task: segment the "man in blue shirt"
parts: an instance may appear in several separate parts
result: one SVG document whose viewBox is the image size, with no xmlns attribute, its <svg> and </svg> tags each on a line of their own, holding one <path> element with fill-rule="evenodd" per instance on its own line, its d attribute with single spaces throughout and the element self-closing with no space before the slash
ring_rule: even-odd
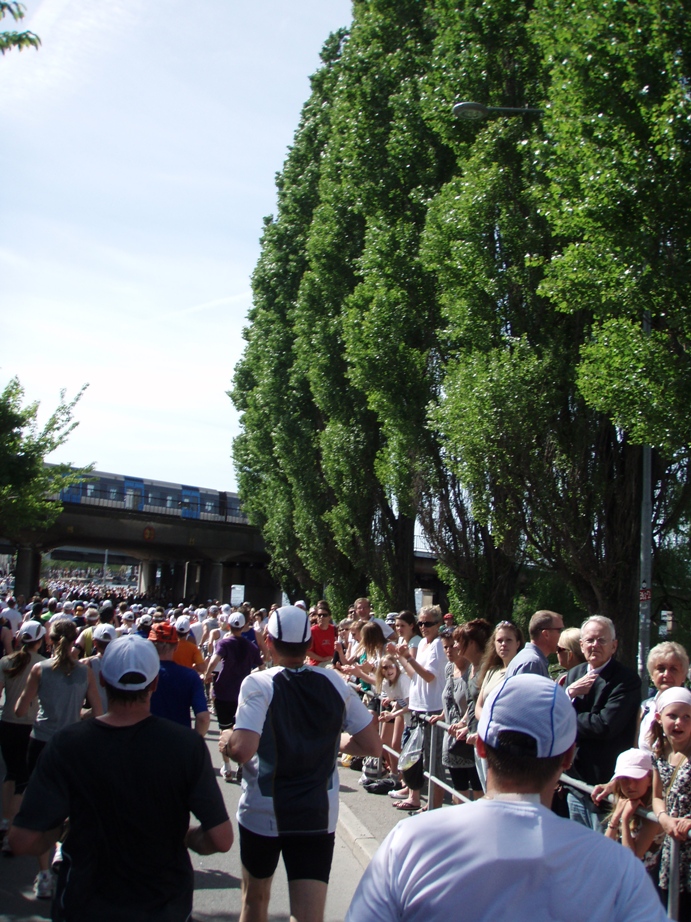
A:
<svg viewBox="0 0 691 922">
<path fill-rule="evenodd" d="M 173 658 L 178 642 L 177 632 L 175 626 L 166 621 L 153 624 L 148 639 L 154 643 L 160 659 L 160 669 L 157 687 L 151 698 L 151 711 L 154 715 L 166 718 L 187 727 L 191 725 L 190 710 L 194 712 L 195 717 L 194 728 L 203 737 L 209 728 L 210 716 L 201 678 L 195 671 L 174 662 Z"/>
<path fill-rule="evenodd" d="M 506 671 L 506 678 L 523 673 L 537 674 L 549 679 L 548 662 L 549 655 L 556 653 L 559 637 L 564 628 L 563 618 L 560 614 L 547 610 L 539 610 L 531 618 L 529 625 L 530 642 L 514 657 Z"/>
</svg>

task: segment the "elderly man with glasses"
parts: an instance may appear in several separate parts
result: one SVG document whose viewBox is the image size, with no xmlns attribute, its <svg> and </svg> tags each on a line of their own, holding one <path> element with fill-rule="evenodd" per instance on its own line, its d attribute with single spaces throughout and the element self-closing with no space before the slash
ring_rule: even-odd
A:
<svg viewBox="0 0 691 922">
<path fill-rule="evenodd" d="M 565 684 L 566 693 L 572 701 L 577 715 L 577 749 L 571 773 L 573 777 L 591 785 L 606 784 L 613 775 L 617 755 L 635 745 L 636 726 L 641 699 L 641 682 L 636 672 L 622 665 L 614 658 L 617 647 L 614 623 L 604 616 L 594 615 L 582 623 L 580 644 L 586 662 L 575 667 L 568 672 Z M 573 791 L 568 794 L 569 815 L 571 819 L 603 832 L 598 808 L 587 794 Z"/>
<path fill-rule="evenodd" d="M 423 639 L 417 648 L 417 658 L 413 657 L 406 643 L 388 645 L 388 652 L 397 656 L 402 667 L 411 680 L 409 707 L 413 727 L 422 725 L 424 732 L 424 743 L 423 756 L 415 766 L 404 772 L 404 777 L 410 796 L 394 805 L 401 811 L 422 811 L 420 797 L 424 779 L 423 771 L 429 767 L 432 739 L 432 727 L 425 718 L 441 714 L 443 709 L 442 695 L 445 683 L 445 670 L 447 661 L 439 635 L 443 619 L 440 606 L 426 606 L 421 609 L 417 623 L 421 631 Z M 443 734 L 439 732 L 434 735 L 437 754 L 437 765 L 441 766 Z M 443 789 L 434 787 L 435 808 L 443 802 Z"/>
</svg>

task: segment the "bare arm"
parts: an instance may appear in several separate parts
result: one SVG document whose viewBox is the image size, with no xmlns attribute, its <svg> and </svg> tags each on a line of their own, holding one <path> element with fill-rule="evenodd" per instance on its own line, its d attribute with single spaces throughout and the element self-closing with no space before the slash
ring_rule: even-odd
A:
<svg viewBox="0 0 691 922">
<path fill-rule="evenodd" d="M 637 808 L 642 806 L 641 801 L 626 801 L 621 818 L 622 823 L 621 834 L 621 843 L 631 849 L 638 858 L 642 859 L 652 844 L 657 835 L 661 832 L 660 824 L 647 820 L 642 820 L 636 839 L 632 836 L 630 822 L 634 815 Z"/>
<path fill-rule="evenodd" d="M 0 636 L 4 653 L 4 655 L 11 655 L 13 651 L 12 644 L 13 637 L 10 629 L 6 627 L 3 627 Z"/>
<path fill-rule="evenodd" d="M 32 702 L 36 697 L 38 693 L 40 681 L 40 671 L 39 664 L 35 664 L 31 669 L 25 686 L 15 706 L 15 716 L 21 718 L 26 716 Z"/>
<path fill-rule="evenodd" d="M 12 825 L 8 834 L 10 847 L 15 855 L 24 855 L 41 856 L 51 848 L 59 839 L 64 827 L 59 826 L 47 831 L 35 831 Z"/>
<path fill-rule="evenodd" d="M 412 679 L 416 673 L 426 682 L 431 683 L 436 679 L 436 674 L 420 665 L 408 645 L 404 643 L 399 646 L 398 650 L 398 654 L 401 659 L 405 669 L 406 674 Z"/>
<path fill-rule="evenodd" d="M 369 725 L 362 730 L 351 736 L 347 734 L 342 734 L 340 749 L 341 752 L 355 756 L 370 756 L 379 757 L 382 753 L 382 746 L 377 719 L 373 717 Z"/>
<path fill-rule="evenodd" d="M 88 667 L 88 680 L 86 696 L 88 702 L 91 708 L 91 716 L 97 717 L 103 715 L 103 708 L 101 699 L 96 682 L 95 675 L 92 669 Z"/>
<path fill-rule="evenodd" d="M 195 717 L 194 730 L 203 737 L 206 735 L 210 725 L 210 712 L 207 710 L 196 713 Z"/>
<path fill-rule="evenodd" d="M 234 839 L 232 826 L 230 820 L 226 820 L 225 822 L 207 830 L 203 830 L 201 826 L 190 827 L 185 836 L 185 846 L 200 855 L 209 855 L 221 852 L 229 852 Z"/>
<path fill-rule="evenodd" d="M 256 754 L 259 744 L 260 738 L 260 734 L 250 730 L 234 729 L 236 730 L 227 730 L 222 733 L 219 740 L 219 752 L 224 753 L 232 759 L 240 764 L 244 764 Z"/>
<path fill-rule="evenodd" d="M 216 666 L 221 662 L 222 658 L 219 654 L 214 654 L 208 662 L 205 673 L 203 677 L 204 682 L 208 684 L 212 679 L 212 675 Z"/>
<path fill-rule="evenodd" d="M 260 652 L 263 657 L 265 662 L 267 662 L 271 659 L 271 655 L 267 644 L 265 639 L 263 630 L 255 630 L 255 636 Z"/>
</svg>

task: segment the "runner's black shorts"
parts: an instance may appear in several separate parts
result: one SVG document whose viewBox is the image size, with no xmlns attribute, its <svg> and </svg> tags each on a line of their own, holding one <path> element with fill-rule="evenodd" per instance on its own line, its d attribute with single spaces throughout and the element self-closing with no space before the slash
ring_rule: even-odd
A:
<svg viewBox="0 0 691 922">
<path fill-rule="evenodd" d="M 272 877 L 278 865 L 279 859 L 282 853 L 288 881 L 297 880 L 317 880 L 328 884 L 333 855 L 335 839 L 335 833 L 324 833 L 270 837 L 259 835 L 239 825 L 241 862 L 244 868 L 256 879 L 264 879 Z"/>
<path fill-rule="evenodd" d="M 222 730 L 233 728 L 235 724 L 235 718 L 238 705 L 238 701 L 232 702 L 215 699 L 215 710 L 219 728 Z"/>
</svg>

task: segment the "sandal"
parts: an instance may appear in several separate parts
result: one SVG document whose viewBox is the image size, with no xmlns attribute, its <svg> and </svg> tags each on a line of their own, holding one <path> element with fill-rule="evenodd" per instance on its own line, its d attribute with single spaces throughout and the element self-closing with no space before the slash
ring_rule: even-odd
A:
<svg viewBox="0 0 691 922">
<path fill-rule="evenodd" d="M 409 796 L 409 792 L 407 788 L 403 790 L 396 790 L 388 792 L 388 796 L 394 800 L 400 801 L 401 800 L 407 800 Z"/>
<path fill-rule="evenodd" d="M 420 805 L 412 802 L 408 800 L 403 800 L 405 801 L 400 801 L 393 804 L 394 808 L 398 810 L 405 811 L 417 811 L 420 809 Z"/>
</svg>

